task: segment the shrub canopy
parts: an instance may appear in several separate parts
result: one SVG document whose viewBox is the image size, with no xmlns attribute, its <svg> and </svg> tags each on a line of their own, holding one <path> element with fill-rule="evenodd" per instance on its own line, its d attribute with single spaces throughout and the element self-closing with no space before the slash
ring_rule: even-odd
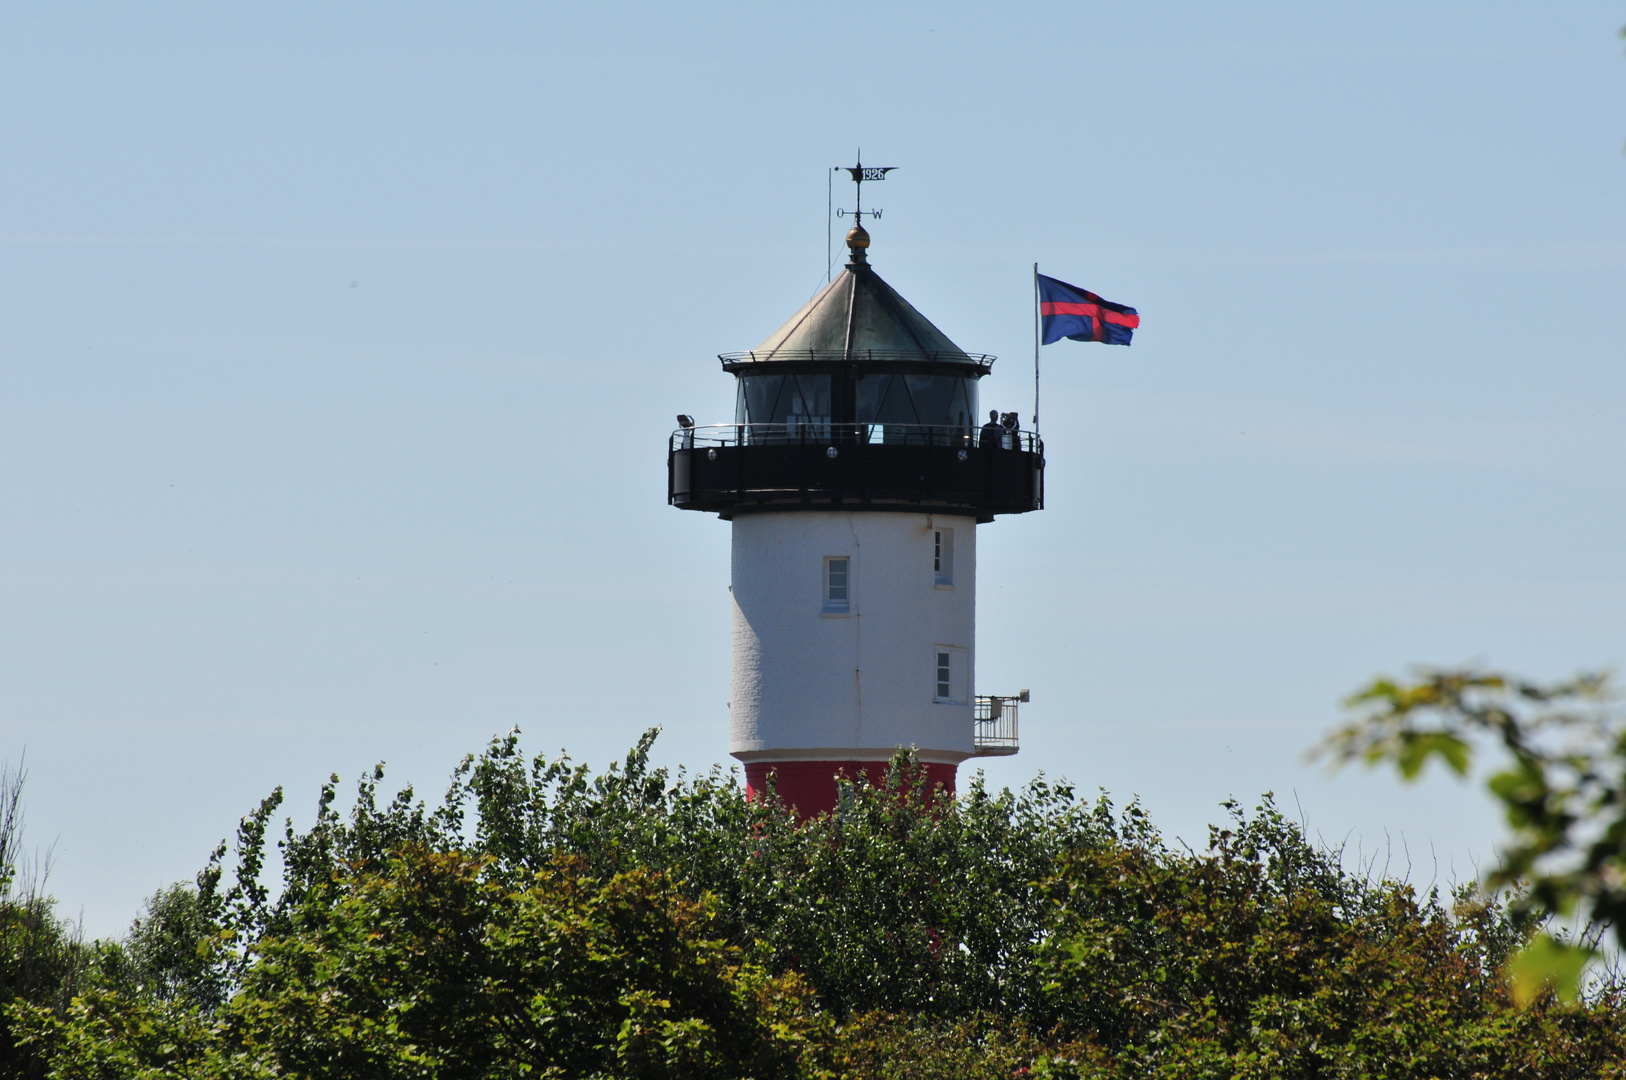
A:
<svg viewBox="0 0 1626 1080">
<path fill-rule="evenodd" d="M 266 881 L 267 842 L 280 790 L 242 821 L 230 859 L 223 844 L 193 885 L 160 892 L 124 943 L 89 946 L 83 981 L 72 994 L 14 993 L 5 1017 L 18 1051 L 0 1075 L 71 1077 L 1165 1077 L 1557 1077 L 1626 1075 L 1626 1009 L 1607 979 L 1572 1004 L 1546 993 L 1522 1009 L 1508 995 L 1503 962 L 1536 928 L 1497 899 L 1466 890 L 1451 899 L 1349 874 L 1266 801 L 1250 815 L 1234 804 L 1202 852 L 1166 845 L 1137 805 L 1120 808 L 1039 778 L 1018 791 L 990 792 L 976 779 L 958 799 L 926 790 L 920 766 L 901 754 L 882 786 L 848 785 L 837 813 L 802 823 L 774 800 L 749 800 L 732 773 L 674 774 L 648 765 L 652 732 L 619 764 L 598 774 L 565 760 L 525 759 L 513 734 L 459 765 L 447 794 L 433 809 L 408 790 L 381 801 L 382 768 L 363 779 L 348 815 L 336 810 L 336 778 L 323 788 L 312 828 L 283 828 L 281 881 Z"/>
</svg>

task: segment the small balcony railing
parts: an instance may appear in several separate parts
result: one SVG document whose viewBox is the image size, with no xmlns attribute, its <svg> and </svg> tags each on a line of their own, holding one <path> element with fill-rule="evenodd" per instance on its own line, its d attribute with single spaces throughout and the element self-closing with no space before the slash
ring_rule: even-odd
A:
<svg viewBox="0 0 1626 1080">
<path fill-rule="evenodd" d="M 1006 756 L 1016 754 L 1019 748 L 1018 705 L 1030 701 L 1029 690 L 1023 689 L 1016 695 L 980 695 L 975 698 L 973 715 L 974 725 L 973 742 L 975 756 Z"/>
</svg>

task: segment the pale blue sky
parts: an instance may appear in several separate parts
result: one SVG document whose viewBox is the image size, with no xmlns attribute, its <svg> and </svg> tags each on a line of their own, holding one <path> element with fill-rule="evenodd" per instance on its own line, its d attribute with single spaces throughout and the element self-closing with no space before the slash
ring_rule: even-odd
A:
<svg viewBox="0 0 1626 1080">
<path fill-rule="evenodd" d="M 1349 690 L 1378 671 L 1478 658 L 1543 677 L 1626 659 L 1626 373 L 1626 73 L 1618 3 L 1277 5 L 344 5 L 5 5 L 0 23 L 0 757 L 29 756 L 31 839 L 56 844 L 55 891 L 93 934 L 119 931 L 152 889 L 192 874 L 237 818 L 280 782 L 305 820 L 329 771 L 351 779 L 374 762 L 436 794 L 459 756 L 518 723 L 528 746 L 604 763 L 657 723 L 660 759 L 701 769 L 726 758 L 728 526 L 664 506 L 664 439 L 678 411 L 725 420 L 732 392 L 714 354 L 753 346 L 824 281 L 826 170 L 854 155 L 900 168 L 875 194 L 874 264 L 963 348 L 1000 354 L 984 404 L 1030 409 L 1030 264 L 1140 309 L 1145 323 L 1130 350 L 1064 343 L 1045 349 L 1049 509 L 981 531 L 978 689 L 1033 688 L 1021 755 L 987 767 L 1000 784 L 1043 770 L 1145 802 L 1165 829 L 1199 842 L 1221 799 L 1273 789 L 1325 836 L 1409 853 L 1417 878 L 1466 876 L 1497 834 L 1479 795 L 1445 781 L 1405 790 L 1383 775 L 1328 776 L 1300 761 Z"/>
</svg>

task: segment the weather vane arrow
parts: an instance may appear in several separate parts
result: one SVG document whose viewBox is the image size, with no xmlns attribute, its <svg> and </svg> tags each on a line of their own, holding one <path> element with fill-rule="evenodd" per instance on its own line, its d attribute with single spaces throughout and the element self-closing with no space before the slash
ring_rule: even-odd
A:
<svg viewBox="0 0 1626 1080">
<path fill-rule="evenodd" d="M 885 174 L 897 167 L 864 167 L 860 164 L 854 167 L 843 167 L 844 171 L 848 171 L 856 183 L 861 183 L 865 181 L 879 181 L 885 179 Z"/>
<path fill-rule="evenodd" d="M 862 184 L 867 181 L 871 182 L 884 180 L 889 172 L 897 167 L 866 167 L 861 164 L 861 150 L 854 167 L 837 167 L 837 171 L 847 171 L 855 184 L 855 209 L 848 211 L 840 208 L 836 212 L 836 217 L 853 216 L 861 224 L 862 218 L 866 215 L 878 220 L 883 212 L 879 210 L 863 211 L 861 204 L 861 194 Z"/>
</svg>

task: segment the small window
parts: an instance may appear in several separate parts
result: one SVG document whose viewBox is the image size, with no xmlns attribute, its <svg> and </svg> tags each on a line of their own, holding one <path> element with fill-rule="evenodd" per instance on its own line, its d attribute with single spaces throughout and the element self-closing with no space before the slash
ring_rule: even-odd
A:
<svg viewBox="0 0 1626 1080">
<path fill-rule="evenodd" d="M 824 568 L 823 609 L 827 612 L 846 612 L 850 610 L 851 587 L 850 576 L 850 559 L 846 557 L 826 557 Z"/>
<path fill-rule="evenodd" d="M 969 655 L 967 649 L 950 646 L 936 646 L 933 651 L 935 681 L 933 700 L 941 703 L 964 704 L 969 701 L 968 689 L 969 681 Z"/>
<path fill-rule="evenodd" d="M 941 587 L 951 587 L 953 583 L 953 529 L 936 529 L 933 533 L 933 565 L 935 584 Z"/>
</svg>

